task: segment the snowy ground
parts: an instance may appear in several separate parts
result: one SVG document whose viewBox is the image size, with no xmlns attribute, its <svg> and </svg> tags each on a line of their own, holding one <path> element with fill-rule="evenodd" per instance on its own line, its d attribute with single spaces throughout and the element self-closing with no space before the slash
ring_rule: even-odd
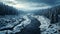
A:
<svg viewBox="0 0 60 34">
<path fill-rule="evenodd" d="M 8 18 L 4 17 L 1 17 L 0 20 L 0 34 L 4 34 L 8 33 L 9 34 L 13 33 L 13 34 L 17 32 L 19 32 L 25 27 L 30 24 L 31 24 L 31 20 L 30 20 L 29 16 L 32 18 L 32 17 L 38 19 L 36 20 L 40 21 L 41 25 L 37 28 L 40 28 L 41 32 L 41 34 L 60 34 L 60 28 L 59 30 L 60 24 L 60 22 L 54 24 L 50 24 L 50 19 L 49 19 L 44 16 L 36 15 L 24 15 L 24 16 L 16 18 L 14 17 L 10 18 L 12 17 L 6 17 Z M 37 25 L 38 25 L 38 24 L 37 23 Z"/>
</svg>

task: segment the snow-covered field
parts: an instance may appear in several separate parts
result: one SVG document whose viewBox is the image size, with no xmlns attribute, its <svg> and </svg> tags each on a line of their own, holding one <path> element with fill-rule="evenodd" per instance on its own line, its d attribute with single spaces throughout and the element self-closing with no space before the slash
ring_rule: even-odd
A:
<svg viewBox="0 0 60 34">
<path fill-rule="evenodd" d="M 50 19 L 46 18 L 45 16 L 41 16 L 41 15 L 25 15 L 21 17 L 20 16 L 16 16 L 11 18 L 11 17 L 5 16 L 5 17 L 2 17 L 0 18 L 0 34 L 6 34 L 7 33 L 7 34 L 11 34 L 12 33 L 15 34 L 15 33 L 20 32 L 22 31 L 22 29 L 24 29 L 24 27 L 27 27 L 28 25 L 31 24 L 31 22 L 32 20 L 30 19 L 30 16 L 33 19 L 33 18 L 37 19 L 39 22 L 40 23 L 40 26 L 37 27 L 41 29 L 39 29 L 40 30 L 41 34 L 60 34 L 60 30 L 59 27 L 60 27 L 60 22 L 53 24 L 50 23 Z M 33 21 L 32 23 L 36 21 Z M 37 22 L 36 22 L 37 23 Z M 37 24 L 38 25 L 38 24 Z M 33 27 L 32 28 L 33 28 Z"/>
</svg>

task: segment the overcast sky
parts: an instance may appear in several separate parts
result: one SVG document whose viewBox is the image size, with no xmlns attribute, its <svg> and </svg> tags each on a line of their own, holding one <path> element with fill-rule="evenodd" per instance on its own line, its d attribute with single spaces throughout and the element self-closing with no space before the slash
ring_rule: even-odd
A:
<svg viewBox="0 0 60 34">
<path fill-rule="evenodd" d="M 2 2 L 7 5 L 12 6 L 19 9 L 24 10 L 35 10 L 44 9 L 51 8 L 53 6 L 59 5 L 60 4 L 60 0 L 0 0 L 0 2 Z"/>
</svg>

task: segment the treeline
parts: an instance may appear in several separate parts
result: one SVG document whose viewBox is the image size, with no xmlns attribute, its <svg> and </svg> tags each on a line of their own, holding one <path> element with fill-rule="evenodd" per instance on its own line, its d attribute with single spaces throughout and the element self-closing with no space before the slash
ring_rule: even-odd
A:
<svg viewBox="0 0 60 34">
<path fill-rule="evenodd" d="M 13 7 L 11 7 L 0 2 L 0 15 L 17 15 L 18 14 L 18 10 Z"/>
<path fill-rule="evenodd" d="M 60 4 L 59 6 L 51 7 L 53 8 L 43 9 L 39 10 L 34 13 L 37 15 L 42 15 L 50 19 L 51 21 L 51 23 L 55 23 L 58 22 L 58 15 L 60 15 Z"/>
</svg>

